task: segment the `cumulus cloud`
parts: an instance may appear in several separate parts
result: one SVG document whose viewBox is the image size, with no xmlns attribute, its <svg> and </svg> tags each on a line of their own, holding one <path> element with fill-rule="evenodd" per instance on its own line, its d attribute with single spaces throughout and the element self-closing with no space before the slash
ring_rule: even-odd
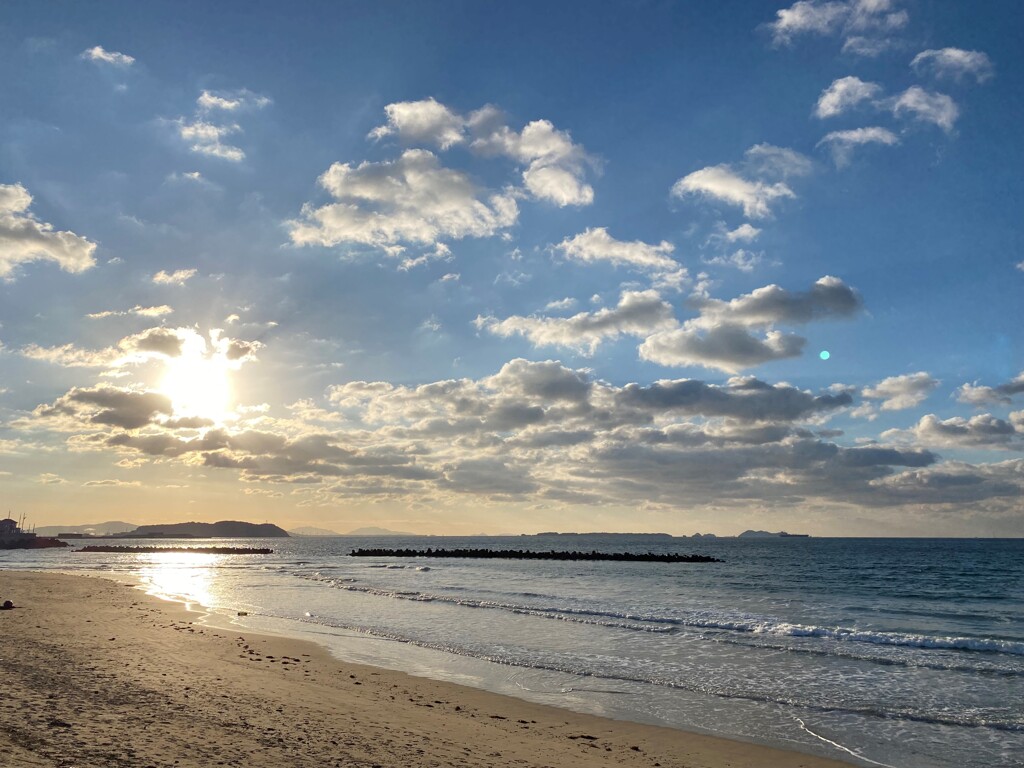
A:
<svg viewBox="0 0 1024 768">
<path fill-rule="evenodd" d="M 750 242 L 756 239 L 762 230 L 755 227 L 748 223 L 743 223 L 738 227 L 730 231 L 725 232 L 724 237 L 729 242 Z"/>
<path fill-rule="evenodd" d="M 434 244 L 439 240 L 491 236 L 514 224 L 518 217 L 518 206 L 510 193 L 488 194 L 477 188 L 466 174 L 442 166 L 434 154 L 426 150 L 409 149 L 396 160 L 377 163 L 365 162 L 356 167 L 335 162 L 320 178 L 318 183 L 338 201 L 318 208 L 308 204 L 303 207 L 302 218 L 288 222 L 292 242 L 298 245 L 316 245 L 331 246 L 346 242 L 389 248 L 403 243 Z"/>
<path fill-rule="evenodd" d="M 726 322 L 742 326 L 765 326 L 775 324 L 805 324 L 817 320 L 841 318 L 853 316 L 862 308 L 862 301 L 859 295 L 841 279 L 833 276 L 826 276 L 817 280 L 808 292 L 790 291 L 775 284 L 762 287 L 729 301 L 699 297 L 691 299 L 690 305 L 700 312 L 699 324 L 708 327 Z"/>
<path fill-rule="evenodd" d="M 747 273 L 753 272 L 756 267 L 763 261 L 763 254 L 754 252 L 744 249 L 738 249 L 730 254 L 711 257 L 703 259 L 704 263 L 709 265 L 724 266 L 731 267 Z"/>
<path fill-rule="evenodd" d="M 776 285 L 769 285 L 728 301 L 698 295 L 692 296 L 688 305 L 700 314 L 679 327 L 652 334 L 640 345 L 639 352 L 642 359 L 668 366 L 703 366 L 733 373 L 768 362 L 800 356 L 807 340 L 798 335 L 777 330 L 775 325 L 803 325 L 814 321 L 850 317 L 860 310 L 862 303 L 858 294 L 838 278 L 827 276 L 820 279 L 807 292 L 793 292 Z"/>
<path fill-rule="evenodd" d="M 918 86 L 912 86 L 890 102 L 891 110 L 896 117 L 908 117 L 917 121 L 935 124 L 947 132 L 952 130 L 959 115 L 959 109 L 955 101 L 948 95 L 936 92 L 930 92 Z"/>
<path fill-rule="evenodd" d="M 617 306 L 592 312 L 582 312 L 568 318 L 529 316 L 512 316 L 502 320 L 492 317 L 478 316 L 474 322 L 477 328 L 505 338 L 521 334 L 536 346 L 551 346 L 568 348 L 592 355 L 603 341 L 626 335 L 643 336 L 664 328 L 674 327 L 676 323 L 671 306 L 654 290 L 641 291 L 624 291 Z"/>
<path fill-rule="evenodd" d="M 39 221 L 29 210 L 34 199 L 22 184 L 0 185 L 0 278 L 10 278 L 19 265 L 32 261 L 43 260 L 56 262 L 62 270 L 73 273 L 80 273 L 94 266 L 96 244 L 70 231 L 56 231 L 50 223 Z"/>
<path fill-rule="evenodd" d="M 153 392 L 141 392 L 109 386 L 102 386 L 93 388 L 74 388 L 49 405 L 40 406 L 33 411 L 36 418 L 45 419 L 66 416 L 78 417 L 91 424 L 117 427 L 128 430 L 138 429 L 156 421 L 160 415 L 169 416 L 173 413 L 171 401 L 164 395 Z"/>
<path fill-rule="evenodd" d="M 1024 370 L 1010 381 L 995 387 L 978 385 L 970 383 L 962 385 L 957 391 L 958 401 L 975 405 L 1000 404 L 1010 404 L 1013 396 L 1024 392 Z"/>
<path fill-rule="evenodd" d="M 738 168 L 725 164 L 706 167 L 677 180 L 670 191 L 673 196 L 679 198 L 694 195 L 720 201 L 733 206 L 741 207 L 748 218 L 765 218 L 771 215 L 772 204 L 783 199 L 797 197 L 786 181 L 792 177 L 806 176 L 813 171 L 813 163 L 809 158 L 791 149 L 763 143 L 751 147 L 745 152 L 743 161 Z M 741 227 L 736 232 L 749 233 Z"/>
<path fill-rule="evenodd" d="M 881 409 L 885 411 L 909 409 L 922 403 L 940 383 L 939 381 L 926 372 L 921 371 L 916 373 L 889 377 L 884 379 L 874 386 L 863 388 L 862 395 L 866 398 L 882 401 L 880 405 Z"/>
<path fill-rule="evenodd" d="M 171 272 L 160 270 L 152 276 L 152 282 L 159 285 L 167 285 L 184 286 L 186 282 L 197 274 L 197 269 L 192 268 L 188 269 L 182 269 Z"/>
<path fill-rule="evenodd" d="M 904 10 L 896 10 L 892 0 L 800 0 L 791 6 L 776 12 L 776 20 L 768 25 L 776 46 L 790 45 L 797 37 L 808 35 L 829 36 L 840 35 L 844 40 L 843 52 L 872 56 L 876 55 L 890 45 L 889 36 L 906 26 L 910 16 Z"/>
<path fill-rule="evenodd" d="M 628 266 L 643 271 L 668 271 L 678 269 L 679 265 L 671 256 L 675 247 L 666 241 L 656 244 L 651 244 L 640 241 L 622 241 L 614 239 L 604 227 L 596 227 L 563 241 L 554 247 L 568 258 L 591 263 L 604 261 L 616 265 Z"/>
<path fill-rule="evenodd" d="M 121 67 L 129 67 L 135 62 L 135 58 L 129 55 L 118 52 L 105 50 L 102 46 L 97 45 L 92 48 L 87 49 L 80 54 L 80 58 L 93 62 Z"/>
<path fill-rule="evenodd" d="M 871 144 L 880 144 L 884 146 L 893 146 L 899 143 L 897 136 L 887 129 L 880 127 L 865 127 L 854 129 L 830 132 L 818 142 L 818 146 L 826 146 L 831 152 L 835 166 L 842 167 L 848 165 L 856 148 Z"/>
<path fill-rule="evenodd" d="M 881 92 L 881 87 L 877 84 L 863 81 L 853 75 L 834 80 L 831 85 L 823 91 L 819 98 L 814 111 L 815 116 L 819 118 L 828 118 L 837 116 L 863 102 L 867 100 L 875 99 Z"/>
<path fill-rule="evenodd" d="M 245 89 L 235 91 L 219 92 L 212 92 L 208 90 L 203 90 L 197 100 L 197 105 L 200 110 L 207 112 L 218 110 L 230 112 L 234 112 L 249 108 L 261 109 L 272 103 L 271 99 L 265 96 L 253 93 Z"/>
<path fill-rule="evenodd" d="M 369 138 L 376 140 L 393 135 L 408 143 L 422 143 L 431 144 L 443 150 L 464 141 L 465 119 L 431 97 L 424 100 L 392 103 L 385 107 L 387 123 L 370 131 Z"/>
<path fill-rule="evenodd" d="M 594 164 L 581 145 L 575 143 L 567 131 L 559 130 L 548 120 L 536 120 L 529 123 L 520 131 L 511 129 L 504 114 L 494 106 L 488 105 L 465 116 L 430 98 L 422 100 L 392 103 L 385 107 L 386 123 L 373 129 L 367 138 L 376 140 L 393 135 L 406 144 L 428 145 L 444 150 L 468 142 L 470 150 L 480 155 L 508 157 L 524 167 L 522 174 L 524 188 L 530 196 L 564 207 L 589 205 L 593 200 L 593 189 L 585 180 L 587 166 Z"/>
<path fill-rule="evenodd" d="M 735 373 L 767 362 L 800 356 L 807 340 L 795 334 L 789 334 L 776 330 L 767 331 L 760 335 L 753 333 L 748 327 L 730 323 L 723 323 L 710 327 L 698 325 L 691 321 L 680 328 L 653 334 L 640 345 L 639 352 L 641 359 L 667 366 L 700 366 Z"/>
<path fill-rule="evenodd" d="M 796 197 L 795 193 L 783 181 L 771 184 L 742 177 L 725 164 L 703 168 L 677 180 L 671 190 L 671 194 L 678 198 L 694 195 L 715 199 L 743 209 L 744 215 L 750 218 L 765 218 L 771 214 L 771 204 L 777 200 Z"/>
<path fill-rule="evenodd" d="M 193 152 L 234 162 L 241 162 L 246 156 L 242 148 L 223 142 L 224 138 L 241 131 L 241 127 L 237 124 L 216 124 L 201 120 L 188 121 L 182 118 L 176 122 L 179 136 L 184 141 L 190 144 L 190 150 Z"/>
<path fill-rule="evenodd" d="M 896 440 L 910 438 L 919 444 L 935 446 L 990 448 L 1008 448 L 1021 446 L 1021 428 L 1024 428 L 1024 411 L 1012 413 L 1009 421 L 998 418 L 987 413 L 977 415 L 968 419 L 957 417 L 942 420 L 933 414 L 924 415 L 916 425 L 909 430 L 888 430 L 882 434 L 883 439 L 891 439 Z"/>
<path fill-rule="evenodd" d="M 912 68 L 919 74 L 929 74 L 939 78 L 945 78 L 959 81 L 968 76 L 973 77 L 979 84 L 994 76 L 994 67 L 989 57 L 983 52 L 948 47 L 941 49 L 930 49 L 918 53 L 911 62 Z"/>
</svg>

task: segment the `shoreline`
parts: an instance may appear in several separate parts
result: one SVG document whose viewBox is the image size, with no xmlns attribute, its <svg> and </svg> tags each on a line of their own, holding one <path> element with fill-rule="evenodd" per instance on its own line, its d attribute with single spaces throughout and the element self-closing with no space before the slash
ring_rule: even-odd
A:
<svg viewBox="0 0 1024 768">
<path fill-rule="evenodd" d="M 327 649 L 309 641 L 204 625 L 188 608 L 103 577 L 0 570 L 0 599 L 14 599 L 17 609 L 0 614 L 0 629 L 5 641 L 0 657 L 6 680 L 5 700 L 0 703 L 0 761 L 16 766 L 56 766 L 80 763 L 116 766 L 321 766 L 336 765 L 389 768 L 401 766 L 663 766 L 667 768 L 839 768 L 850 763 L 702 734 L 599 717 L 377 667 L 338 661 Z"/>
</svg>

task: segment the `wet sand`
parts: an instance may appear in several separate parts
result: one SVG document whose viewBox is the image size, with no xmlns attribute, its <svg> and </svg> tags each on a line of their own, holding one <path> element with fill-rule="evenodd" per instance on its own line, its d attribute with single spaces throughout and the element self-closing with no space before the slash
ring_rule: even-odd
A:
<svg viewBox="0 0 1024 768">
<path fill-rule="evenodd" d="M 11 598 L 18 607 L 0 614 L 0 765 L 75 768 L 110 766 L 117 768 L 239 766 L 247 768 L 469 766 L 576 768 L 610 766 L 684 768 L 841 768 L 845 763 L 718 738 L 585 715 L 393 671 L 339 662 L 318 646 L 302 641 L 202 626 L 195 613 L 102 578 L 0 571 L 0 601 Z"/>
</svg>

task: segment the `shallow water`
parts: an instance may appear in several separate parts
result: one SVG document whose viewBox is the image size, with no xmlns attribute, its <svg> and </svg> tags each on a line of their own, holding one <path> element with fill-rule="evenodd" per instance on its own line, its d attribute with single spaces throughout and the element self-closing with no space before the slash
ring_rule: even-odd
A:
<svg viewBox="0 0 1024 768">
<path fill-rule="evenodd" d="M 142 578 L 154 592 L 203 604 L 228 617 L 245 610 L 244 626 L 312 638 L 349 660 L 384 665 L 603 715 L 705 731 L 842 758 L 863 765 L 960 767 L 1024 765 L 1024 540 L 817 539 L 702 540 L 581 536 L 487 538 L 337 538 L 273 540 L 275 555 L 255 557 L 236 556 L 83 554 L 71 550 L 0 553 L 0 566 L 103 571 Z M 655 563 L 357 558 L 346 556 L 353 547 L 473 547 L 700 553 L 721 557 L 726 563 Z M 239 547 L 257 544 L 255 540 L 233 540 Z"/>
</svg>

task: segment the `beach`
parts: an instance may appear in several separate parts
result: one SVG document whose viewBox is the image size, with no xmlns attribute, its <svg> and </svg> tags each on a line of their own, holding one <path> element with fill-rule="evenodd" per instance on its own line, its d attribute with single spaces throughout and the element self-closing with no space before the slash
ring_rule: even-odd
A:
<svg viewBox="0 0 1024 768">
<path fill-rule="evenodd" d="M 341 663 L 318 645 L 298 640 L 204 625 L 200 614 L 104 578 L 47 573 L 0 571 L 0 599 L 12 599 L 17 607 L 0 613 L 0 664 L 4 693 L 0 703 L 0 764 L 14 766 L 304 766 L 644 766 L 687 768 L 836 768 L 846 763 L 710 736 L 592 716 L 375 667 Z"/>
</svg>

